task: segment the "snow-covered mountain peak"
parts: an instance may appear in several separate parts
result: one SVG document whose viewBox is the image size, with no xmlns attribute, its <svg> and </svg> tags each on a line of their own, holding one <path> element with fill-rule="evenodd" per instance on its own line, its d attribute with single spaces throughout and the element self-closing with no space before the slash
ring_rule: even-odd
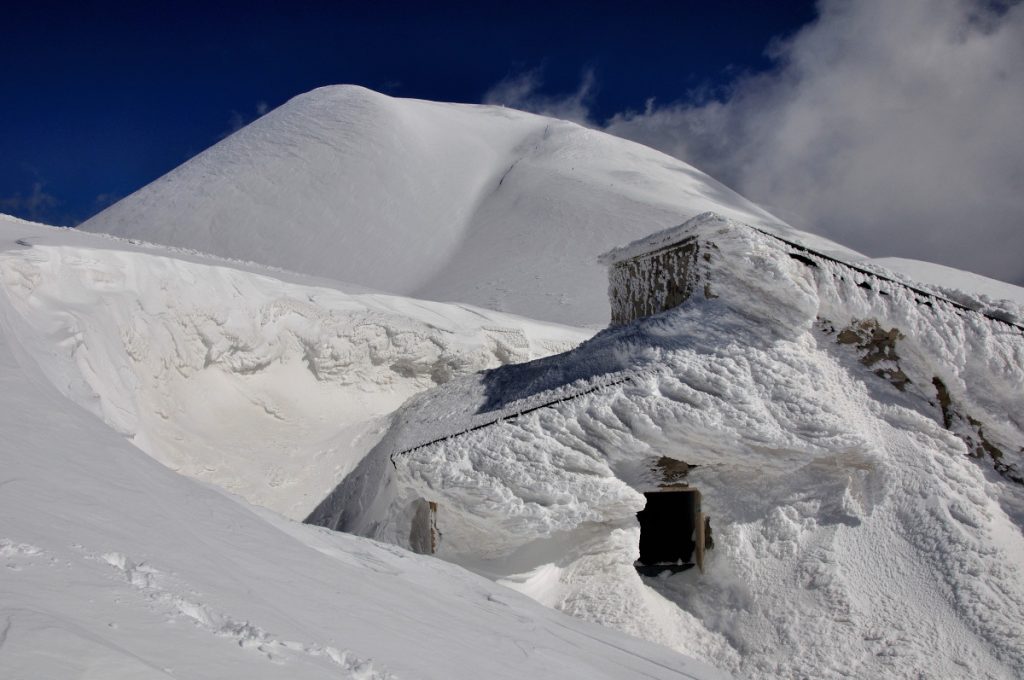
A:
<svg viewBox="0 0 1024 680">
<path fill-rule="evenodd" d="M 463 302 L 551 321 L 600 326 L 607 320 L 603 268 L 594 261 L 605 250 L 681 222 L 708 209 L 759 226 L 792 232 L 785 224 L 695 168 L 652 149 L 575 124 L 500 107 L 391 98 L 356 86 L 323 87 L 295 98 L 84 223 L 82 229 L 138 238 L 360 284 L 379 290 L 430 299 Z M 860 255 L 806 234 L 818 247 L 856 258 Z"/>
</svg>

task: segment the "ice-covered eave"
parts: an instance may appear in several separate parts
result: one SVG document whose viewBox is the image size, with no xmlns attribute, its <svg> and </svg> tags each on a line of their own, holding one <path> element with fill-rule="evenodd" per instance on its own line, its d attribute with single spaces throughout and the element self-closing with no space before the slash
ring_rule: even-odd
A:
<svg viewBox="0 0 1024 680">
<path fill-rule="evenodd" d="M 930 300 L 946 303 L 962 312 L 981 315 L 990 321 L 1024 332 L 1024 326 L 1013 320 L 952 300 L 928 286 L 862 261 L 851 261 L 837 257 L 835 253 L 821 251 L 810 244 L 787 238 L 777 233 L 734 220 L 710 211 L 698 215 L 675 227 L 668 228 L 609 251 L 599 256 L 598 262 L 609 267 L 622 262 L 652 254 L 694 240 L 722 246 L 727 239 L 721 238 L 727 234 L 745 231 L 765 237 L 783 245 L 791 257 L 813 266 L 815 260 L 827 261 L 851 270 L 861 275 L 899 286 L 922 298 L 921 303 Z"/>
<path fill-rule="evenodd" d="M 1013 322 L 972 309 L 923 287 L 891 277 L 858 263 L 846 262 L 757 228 L 711 213 L 704 213 L 677 227 L 653 235 L 607 253 L 601 259 L 610 265 L 693 240 L 712 246 L 706 263 L 709 288 L 715 298 L 766 323 L 797 329 L 799 320 L 820 314 L 834 322 L 849 319 L 872 318 L 912 335 L 923 331 L 908 322 L 907 309 L 917 309 L 929 329 L 934 324 L 953 335 L 977 333 L 1007 336 L 1002 341 L 1014 344 L 1024 342 L 1024 328 Z M 415 417 L 421 405 L 414 404 L 403 416 L 409 426 L 403 432 L 405 441 L 395 441 L 390 453 L 393 462 L 418 449 L 431 448 L 449 440 L 502 424 L 539 409 L 546 409 L 606 387 L 616 386 L 646 372 L 639 366 L 620 365 L 603 376 L 558 384 L 546 382 L 534 392 L 506 402 L 501 409 L 477 409 L 486 397 L 473 391 L 484 389 L 475 383 L 464 387 L 470 391 L 447 401 L 461 405 L 446 413 L 445 419 Z M 535 371 L 524 367 L 524 379 L 536 380 L 534 373 L 558 372 L 558 356 L 535 363 Z M 626 328 L 601 337 L 604 344 L 635 336 L 635 332 Z M 806 295 L 808 285 L 819 289 L 815 295 Z M 795 274 L 799 270 L 818 273 L 809 277 Z M 948 328 L 946 324 L 958 317 L 964 321 Z M 760 297 L 749 294 L 755 289 L 763 291 Z M 796 304 L 799 309 L 784 313 Z"/>
<path fill-rule="evenodd" d="M 598 263 L 609 265 L 676 245 L 700 232 L 707 230 L 719 230 L 723 227 L 747 229 L 772 237 L 793 245 L 848 262 L 865 262 L 869 259 L 863 254 L 818 235 L 792 228 L 782 223 L 761 223 L 755 227 L 748 223 L 729 218 L 711 210 L 697 215 L 679 225 L 649 235 L 621 247 L 613 249 L 598 257 Z"/>
<path fill-rule="evenodd" d="M 747 226 L 721 216 L 713 212 L 704 212 L 688 220 L 680 225 L 657 232 L 632 242 L 624 246 L 613 249 L 599 256 L 598 260 L 600 264 L 611 265 L 660 250 L 677 244 L 707 231 L 723 227 L 734 227 L 741 228 Z"/>
<path fill-rule="evenodd" d="M 797 248 L 807 250 L 834 259 L 841 255 L 848 260 L 861 261 L 865 257 L 855 251 L 847 249 L 810 234 L 791 229 L 781 232 L 775 229 L 758 227 L 709 211 L 697 215 L 679 225 L 656 232 L 625 245 L 611 250 L 597 257 L 599 263 L 609 266 L 638 257 L 652 254 L 681 244 L 685 242 L 715 234 L 719 235 L 731 231 L 749 231 L 771 237 Z"/>
</svg>

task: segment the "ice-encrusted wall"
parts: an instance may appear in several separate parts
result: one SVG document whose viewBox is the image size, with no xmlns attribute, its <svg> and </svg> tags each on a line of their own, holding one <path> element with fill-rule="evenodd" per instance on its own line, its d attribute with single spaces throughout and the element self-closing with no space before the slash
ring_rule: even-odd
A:
<svg viewBox="0 0 1024 680">
<path fill-rule="evenodd" d="M 701 260 L 702 251 L 705 258 L 709 255 L 696 238 L 690 237 L 680 242 L 649 252 L 609 264 L 609 298 L 611 306 L 611 326 L 620 326 L 667 310 L 677 306 L 689 298 L 705 278 L 701 276 L 699 264 Z"/>
</svg>

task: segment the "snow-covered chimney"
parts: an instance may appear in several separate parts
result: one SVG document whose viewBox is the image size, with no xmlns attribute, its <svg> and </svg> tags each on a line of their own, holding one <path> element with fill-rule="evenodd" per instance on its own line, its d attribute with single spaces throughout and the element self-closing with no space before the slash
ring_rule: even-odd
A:
<svg viewBox="0 0 1024 680">
<path fill-rule="evenodd" d="M 611 326 L 619 326 L 666 311 L 681 304 L 706 282 L 707 272 L 700 264 L 708 259 L 707 247 L 698 236 L 701 226 L 725 221 L 720 216 L 707 211 L 678 226 L 658 232 L 606 253 L 598 261 L 608 266 Z"/>
</svg>

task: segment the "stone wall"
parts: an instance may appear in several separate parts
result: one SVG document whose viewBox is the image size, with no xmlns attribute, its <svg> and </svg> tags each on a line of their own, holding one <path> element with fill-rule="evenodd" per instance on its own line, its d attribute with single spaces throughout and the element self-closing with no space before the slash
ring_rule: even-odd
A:
<svg viewBox="0 0 1024 680">
<path fill-rule="evenodd" d="M 698 265 L 701 247 L 696 238 L 691 237 L 680 242 L 663 248 L 612 264 L 609 269 L 609 295 L 611 307 L 611 326 L 620 326 L 676 307 L 690 297 L 701 283 Z"/>
</svg>

